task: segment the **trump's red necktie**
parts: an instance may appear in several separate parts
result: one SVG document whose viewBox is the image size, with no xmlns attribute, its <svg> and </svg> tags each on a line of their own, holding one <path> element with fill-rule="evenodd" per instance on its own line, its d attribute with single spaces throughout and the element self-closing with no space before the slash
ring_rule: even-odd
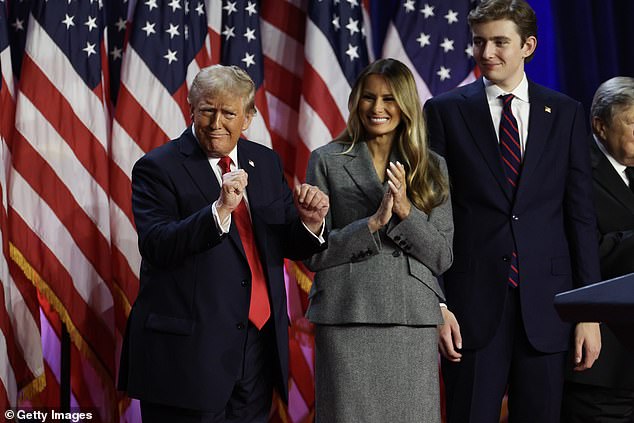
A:
<svg viewBox="0 0 634 423">
<path fill-rule="evenodd" d="M 244 199 L 233 212 L 232 217 L 236 225 L 247 259 L 251 272 L 251 293 L 249 313 L 249 320 L 260 330 L 268 320 L 270 316 L 270 307 L 268 294 L 265 277 L 257 246 L 255 242 L 252 223 Z M 231 157 L 222 157 L 219 162 L 223 174 L 230 172 Z"/>
<path fill-rule="evenodd" d="M 510 106 L 515 95 L 511 94 L 500 96 L 503 102 L 503 108 L 499 128 L 500 151 L 504 169 L 507 180 L 511 186 L 511 190 L 514 197 L 516 190 L 520 175 L 522 162 L 521 157 L 520 139 L 517 122 Z M 511 264 L 508 279 L 508 284 L 513 287 L 517 287 L 519 283 L 519 270 L 518 257 L 515 247 L 510 260 Z"/>
</svg>

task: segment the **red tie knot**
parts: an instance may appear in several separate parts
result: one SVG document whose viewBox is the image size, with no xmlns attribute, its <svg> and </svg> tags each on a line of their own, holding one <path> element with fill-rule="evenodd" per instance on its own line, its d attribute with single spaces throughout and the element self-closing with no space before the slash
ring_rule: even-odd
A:
<svg viewBox="0 0 634 423">
<path fill-rule="evenodd" d="M 225 156 L 220 158 L 219 163 L 220 168 L 221 166 L 222 172 L 223 174 L 227 173 L 231 171 L 230 164 L 231 166 L 231 158 L 227 156 Z"/>
</svg>

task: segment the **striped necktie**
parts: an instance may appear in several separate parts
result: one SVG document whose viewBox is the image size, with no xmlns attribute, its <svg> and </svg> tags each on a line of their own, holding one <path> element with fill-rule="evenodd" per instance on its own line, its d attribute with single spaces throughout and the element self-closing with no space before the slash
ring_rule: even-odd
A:
<svg viewBox="0 0 634 423">
<path fill-rule="evenodd" d="M 522 167 L 520 141 L 517 122 L 512 112 L 511 105 L 514 95 L 508 94 L 500 96 L 503 102 L 503 109 L 499 129 L 500 151 L 506 178 L 510 185 L 514 198 Z M 508 284 L 512 287 L 517 287 L 519 283 L 519 269 L 518 256 L 515 248 L 510 259 L 510 268 L 508 278 Z"/>
</svg>

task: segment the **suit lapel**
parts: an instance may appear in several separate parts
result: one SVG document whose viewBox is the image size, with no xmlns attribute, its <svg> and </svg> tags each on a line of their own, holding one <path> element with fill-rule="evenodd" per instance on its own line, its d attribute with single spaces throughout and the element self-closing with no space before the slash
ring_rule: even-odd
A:
<svg viewBox="0 0 634 423">
<path fill-rule="evenodd" d="M 362 193 L 370 200 L 371 204 L 380 204 L 384 193 L 384 189 L 379 180 L 373 165 L 372 158 L 366 143 L 364 142 L 357 142 L 354 147 L 347 155 L 354 157 L 344 164 L 344 168 Z"/>
<path fill-rule="evenodd" d="M 602 186 L 614 199 L 625 207 L 634 215 L 634 196 L 630 190 L 619 176 L 613 166 L 595 144 L 594 139 L 591 139 L 591 155 L 593 171 L 593 176 L 596 182 Z"/>
<path fill-rule="evenodd" d="M 463 95 L 466 101 L 460 105 L 462 115 L 471 134 L 472 138 L 483 157 L 494 177 L 509 200 L 512 201 L 512 195 L 511 188 L 505 176 L 499 149 L 499 145 L 493 124 L 484 85 L 481 78 L 467 87 Z"/>
<path fill-rule="evenodd" d="M 210 204 L 218 198 L 220 191 L 220 187 L 207 158 L 193 134 L 190 127 L 185 131 L 181 137 L 180 151 L 184 156 L 183 165 L 190 176 L 194 185 L 197 186 L 201 193 Z"/>
<path fill-rule="evenodd" d="M 557 111 L 549 101 L 549 97 L 545 95 L 537 85 L 529 81 L 529 94 L 530 110 L 528 130 L 528 137 L 526 141 L 526 149 L 524 154 L 523 163 L 518 189 L 518 196 L 530 179 L 534 171 L 539 163 L 548 139 Z"/>
</svg>

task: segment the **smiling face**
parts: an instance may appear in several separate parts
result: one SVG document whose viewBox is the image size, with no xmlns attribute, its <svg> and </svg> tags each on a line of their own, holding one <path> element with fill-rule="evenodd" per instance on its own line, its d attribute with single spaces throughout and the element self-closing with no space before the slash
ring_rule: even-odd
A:
<svg viewBox="0 0 634 423">
<path fill-rule="evenodd" d="M 507 92 L 512 91 L 523 79 L 525 59 L 533 53 L 536 47 L 537 41 L 534 36 L 528 36 L 523 44 L 516 25 L 512 20 L 503 19 L 472 24 L 473 46 L 473 52 L 475 60 L 484 76 L 489 80 Z"/>
<path fill-rule="evenodd" d="M 376 74 L 371 74 L 365 78 L 358 107 L 358 114 L 368 138 L 387 137 L 393 137 L 397 128 L 401 122 L 401 110 L 387 82 L 383 76 Z"/>
<path fill-rule="evenodd" d="M 232 95 L 226 92 L 213 92 L 209 91 L 201 94 L 190 106 L 194 122 L 196 135 L 200 144 L 209 157 L 217 158 L 228 155 L 235 147 L 242 132 L 248 128 L 253 115 L 245 113 L 243 102 L 240 96 Z"/>
</svg>

